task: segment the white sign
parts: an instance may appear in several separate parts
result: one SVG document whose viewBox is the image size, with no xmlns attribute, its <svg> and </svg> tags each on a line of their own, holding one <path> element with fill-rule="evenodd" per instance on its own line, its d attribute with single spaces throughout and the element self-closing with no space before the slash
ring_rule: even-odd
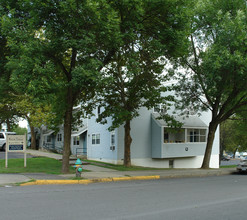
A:
<svg viewBox="0 0 247 220">
<path fill-rule="evenodd" d="M 8 152 L 24 152 L 24 167 L 26 167 L 26 135 L 7 135 L 6 138 L 6 144 L 5 161 L 5 166 L 7 169 L 8 165 Z"/>
<path fill-rule="evenodd" d="M 8 152 L 22 152 L 26 150 L 26 136 L 24 135 L 7 135 L 7 148 Z"/>
</svg>

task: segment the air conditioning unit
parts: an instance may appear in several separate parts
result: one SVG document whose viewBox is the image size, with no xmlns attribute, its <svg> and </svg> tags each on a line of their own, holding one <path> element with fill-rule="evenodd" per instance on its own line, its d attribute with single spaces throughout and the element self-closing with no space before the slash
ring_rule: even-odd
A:
<svg viewBox="0 0 247 220">
<path fill-rule="evenodd" d="M 115 150 L 115 146 L 110 146 L 110 150 L 114 151 Z"/>
</svg>

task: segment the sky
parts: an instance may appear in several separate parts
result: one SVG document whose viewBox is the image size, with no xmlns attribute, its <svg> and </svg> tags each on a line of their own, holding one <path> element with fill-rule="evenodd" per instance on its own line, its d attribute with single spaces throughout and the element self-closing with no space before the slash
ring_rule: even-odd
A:
<svg viewBox="0 0 247 220">
<path fill-rule="evenodd" d="M 27 128 L 27 120 L 23 120 L 19 121 L 19 126 L 25 128 Z"/>
</svg>

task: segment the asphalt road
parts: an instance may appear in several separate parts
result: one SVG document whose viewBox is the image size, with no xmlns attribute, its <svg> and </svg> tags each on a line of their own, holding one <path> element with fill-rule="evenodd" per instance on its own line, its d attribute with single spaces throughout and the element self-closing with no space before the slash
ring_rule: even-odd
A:
<svg viewBox="0 0 247 220">
<path fill-rule="evenodd" d="M 15 152 L 16 153 L 10 152 L 8 152 L 8 159 L 23 158 L 24 158 L 24 157 L 23 153 L 19 153 Z M 5 159 L 5 152 L 1 151 L 0 152 L 0 159 Z M 34 157 L 32 156 L 28 154 L 27 153 L 27 158 Z"/>
<path fill-rule="evenodd" d="M 93 220 L 98 219 L 102 220 L 109 219 L 135 219 L 148 220 L 152 219 L 173 220 L 180 220 L 236 219 L 246 219 L 247 189 L 247 175 L 231 175 L 225 176 L 198 178 L 189 178 L 167 179 L 148 181 L 139 181 L 107 183 L 98 183 L 87 185 L 59 185 L 15 187 L 8 188 L 0 187 L 0 218 L 6 220 L 11 220 L 16 219 L 20 220 L 39 219 L 53 220 L 78 219 Z"/>
<path fill-rule="evenodd" d="M 240 160 L 241 159 L 232 159 L 228 161 L 221 161 L 221 165 L 224 166 L 231 165 L 235 165 L 239 164 Z"/>
</svg>

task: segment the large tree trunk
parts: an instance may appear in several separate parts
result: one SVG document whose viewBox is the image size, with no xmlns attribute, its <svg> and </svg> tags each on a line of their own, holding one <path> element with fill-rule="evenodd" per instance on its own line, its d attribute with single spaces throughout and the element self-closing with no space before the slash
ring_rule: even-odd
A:
<svg viewBox="0 0 247 220">
<path fill-rule="evenodd" d="M 215 136 L 215 134 L 218 124 L 219 123 L 215 122 L 212 120 L 209 125 L 209 130 L 207 139 L 206 150 L 204 156 L 203 162 L 201 168 L 204 169 L 209 169 L 210 159 L 212 151 L 213 143 Z"/>
<path fill-rule="evenodd" d="M 11 124 L 8 118 L 6 121 L 7 129 L 7 131 L 11 131 Z"/>
<path fill-rule="evenodd" d="M 69 159 L 70 155 L 71 135 L 72 114 L 73 108 L 73 99 L 72 90 L 73 89 L 69 88 L 67 94 L 67 108 L 65 113 L 64 122 L 64 145 L 63 152 L 62 169 L 62 173 L 69 173 Z"/>
<path fill-rule="evenodd" d="M 32 149 L 36 150 L 36 137 L 35 130 L 34 126 L 31 126 L 30 124 L 31 134 L 31 149 Z"/>
<path fill-rule="evenodd" d="M 124 156 L 124 166 L 129 167 L 131 166 L 131 153 L 130 148 L 132 141 L 132 139 L 130 133 L 131 128 L 130 125 L 130 120 L 127 120 L 125 123 L 124 127 L 125 129 L 125 136 L 124 143 L 125 147 Z"/>
</svg>

